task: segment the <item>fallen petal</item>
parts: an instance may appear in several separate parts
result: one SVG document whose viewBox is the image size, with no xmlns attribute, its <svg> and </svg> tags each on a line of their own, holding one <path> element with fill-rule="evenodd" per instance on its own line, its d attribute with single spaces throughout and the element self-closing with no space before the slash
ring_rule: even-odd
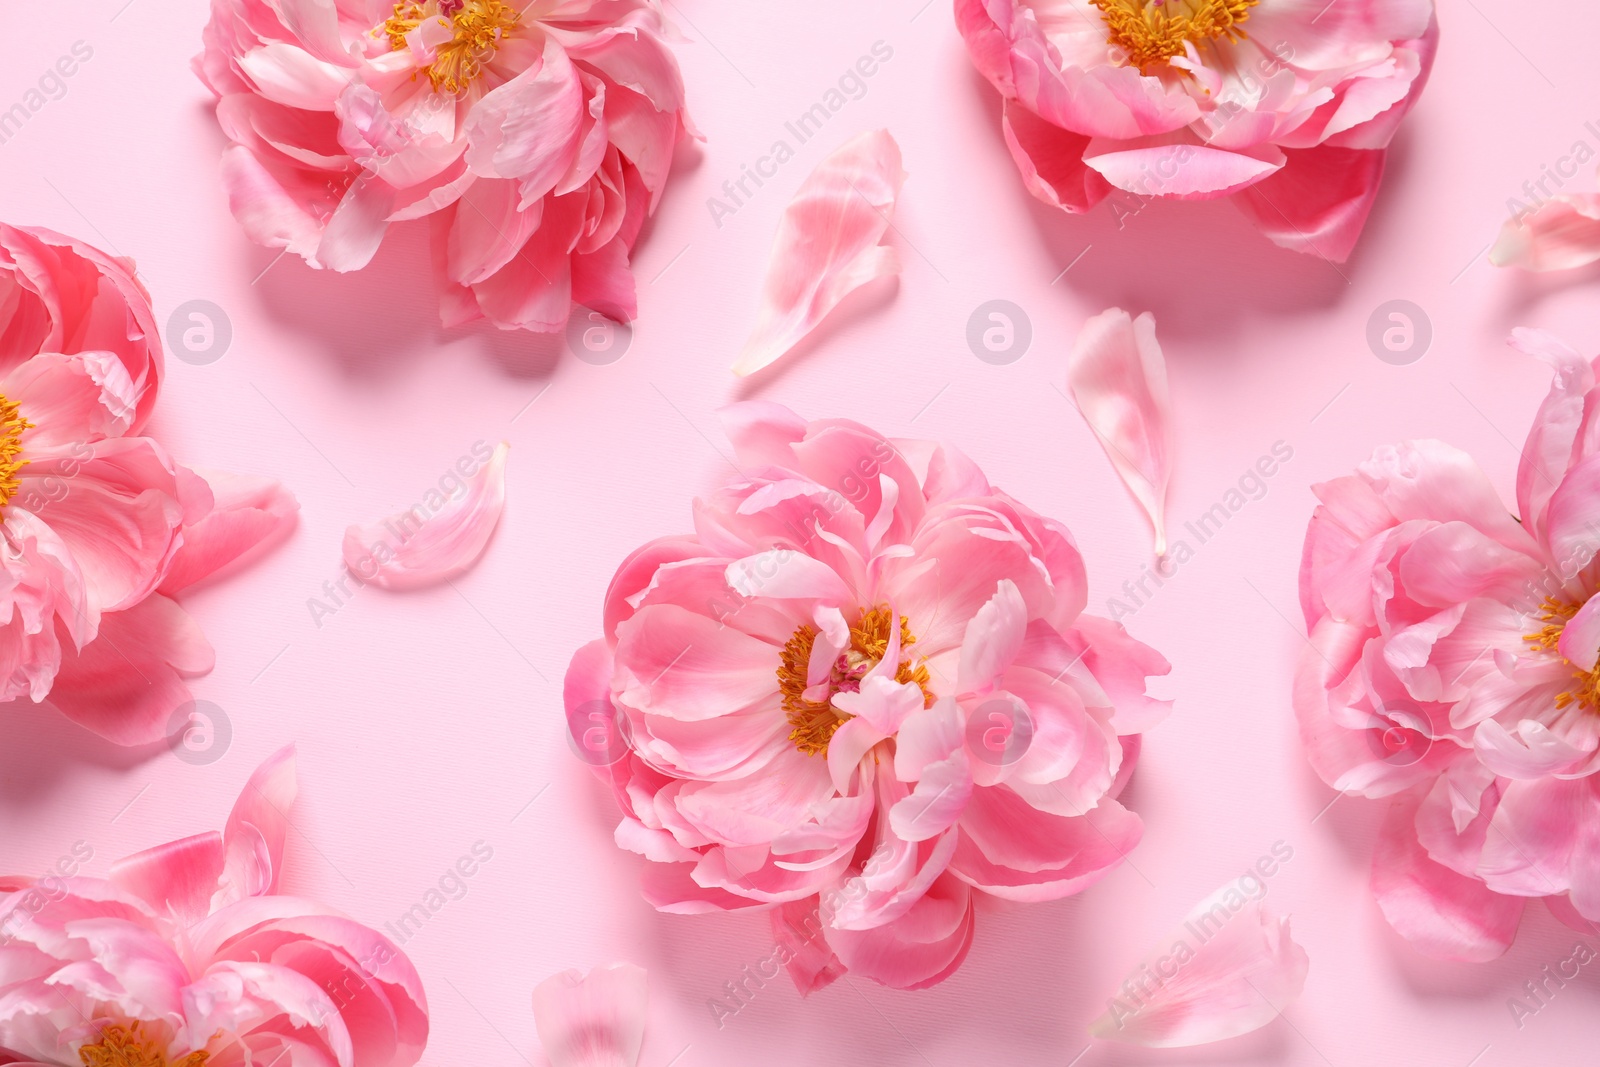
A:
<svg viewBox="0 0 1600 1067">
<path fill-rule="evenodd" d="M 1254 1031 L 1275 1019 L 1302 991 L 1309 964 L 1305 951 L 1290 938 L 1289 920 L 1272 918 L 1259 898 L 1252 899 L 1242 881 L 1229 883 L 1195 906 L 1181 927 L 1159 942 L 1159 947 L 1132 972 L 1133 979 L 1109 1001 L 1108 1011 L 1090 1026 L 1092 1036 L 1150 1047 L 1185 1047 L 1215 1042 Z"/>
<path fill-rule="evenodd" d="M 552 1067 L 637 1067 L 646 1017 L 647 977 L 645 970 L 633 964 L 619 963 L 583 974 L 573 969 L 553 976 L 534 988 L 533 1007 L 539 1039 Z"/>
<path fill-rule="evenodd" d="M 469 479 L 465 492 L 419 522 L 416 508 L 390 516 L 378 524 L 350 526 L 343 541 L 343 556 L 352 573 L 361 580 L 392 590 L 416 589 L 444 581 L 469 569 L 482 553 L 500 520 L 505 500 L 505 464 L 510 445 L 501 442 L 485 465 Z"/>
<path fill-rule="evenodd" d="M 1600 194 L 1577 194 L 1555 197 L 1506 221 L 1490 254 L 1491 262 L 1502 267 L 1515 267 L 1534 272 L 1564 271 L 1578 268 L 1600 260 Z"/>
<path fill-rule="evenodd" d="M 773 363 L 812 331 L 849 293 L 870 281 L 899 272 L 898 257 L 893 249 L 879 244 L 888 228 L 905 176 L 899 146 L 886 129 L 860 134 L 824 161 L 804 182 L 780 222 L 756 328 L 732 370 L 743 377 Z"/>
<path fill-rule="evenodd" d="M 1171 451 L 1166 363 L 1155 334 L 1155 320 L 1148 312 L 1134 319 L 1121 309 L 1113 308 L 1086 322 L 1070 356 L 1067 383 L 1076 403 L 1122 479 L 1154 525 L 1156 555 L 1165 555 L 1166 541 L 1164 509 L 1170 475 Z"/>
</svg>

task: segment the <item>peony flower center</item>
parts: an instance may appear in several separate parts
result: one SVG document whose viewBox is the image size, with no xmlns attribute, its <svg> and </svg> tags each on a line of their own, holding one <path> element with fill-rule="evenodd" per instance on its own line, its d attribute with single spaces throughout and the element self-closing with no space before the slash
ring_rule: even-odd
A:
<svg viewBox="0 0 1600 1067">
<path fill-rule="evenodd" d="M 504 0 L 404 0 L 395 4 L 394 13 L 383 26 L 393 51 L 408 48 L 407 34 L 431 18 L 453 33 L 451 39 L 437 46 L 435 60 L 426 69 L 435 91 L 456 95 L 465 90 L 479 75 L 519 20 L 520 11 Z"/>
<path fill-rule="evenodd" d="M 127 1026 L 109 1025 L 100 1031 L 100 1041 L 79 1048 L 79 1056 L 83 1067 L 201 1067 L 209 1057 L 209 1052 L 203 1050 L 194 1052 L 169 1063 L 158 1039 L 142 1031 L 142 1023 L 135 1021 Z"/>
<path fill-rule="evenodd" d="M 784 711 L 792 728 L 789 738 L 798 750 L 809 755 L 826 754 L 831 737 L 849 716 L 832 706 L 831 700 L 836 693 L 857 691 L 864 676 L 879 663 L 887 651 L 893 617 L 886 605 L 864 610 L 849 631 L 850 644 L 835 660 L 828 677 L 814 688 L 807 685 L 809 663 L 818 630 L 810 625 L 801 625 L 785 645 L 777 673 Z M 931 707 L 935 699 L 929 688 L 929 671 L 922 662 L 914 662 L 908 651 L 915 642 L 906 616 L 899 617 L 901 658 L 895 675 L 898 683 L 915 683 L 924 693 L 924 707 Z"/>
<path fill-rule="evenodd" d="M 19 471 L 31 461 L 19 458 L 23 450 L 21 440 L 23 432 L 35 425 L 21 416 L 18 403 L 0 395 L 0 512 L 21 487 L 18 479 Z"/>
<path fill-rule="evenodd" d="M 1108 42 L 1126 53 L 1129 65 L 1144 69 L 1167 64 L 1172 58 L 1184 56 L 1187 43 L 1199 44 L 1220 39 L 1237 40 L 1245 35 L 1241 27 L 1259 0 L 1089 0 L 1100 11 L 1108 29 Z"/>
<path fill-rule="evenodd" d="M 1545 652 L 1560 656 L 1558 645 L 1566 625 L 1577 613 L 1582 606 L 1546 597 L 1541 608 L 1540 620 L 1546 624 L 1538 631 L 1525 636 L 1524 640 L 1534 651 Z M 1573 689 L 1558 694 L 1555 699 L 1556 706 L 1562 710 L 1577 702 L 1587 710 L 1600 712 L 1600 668 L 1587 672 L 1572 664 L 1576 683 Z"/>
</svg>

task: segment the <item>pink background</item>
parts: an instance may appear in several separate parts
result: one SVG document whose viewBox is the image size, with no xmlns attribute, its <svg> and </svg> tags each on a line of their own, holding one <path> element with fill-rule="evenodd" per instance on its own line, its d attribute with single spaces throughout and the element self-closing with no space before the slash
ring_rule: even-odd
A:
<svg viewBox="0 0 1600 1067">
<path fill-rule="evenodd" d="M 94 848 L 93 875 L 125 852 L 217 826 L 252 767 L 286 742 L 298 742 L 302 780 L 286 883 L 379 927 L 406 912 L 479 840 L 494 856 L 406 945 L 430 992 L 434 1036 L 425 1065 L 539 1062 L 528 993 L 551 972 L 628 958 L 652 972 L 646 1067 L 750 1064 L 1114 1064 L 1541 1065 L 1593 1054 L 1600 983 L 1594 964 L 1519 1030 L 1506 1001 L 1578 939 L 1535 905 L 1510 953 L 1492 965 L 1435 965 L 1387 929 L 1366 888 L 1379 805 L 1333 795 L 1302 761 L 1287 696 L 1303 640 L 1294 582 L 1312 483 L 1343 473 L 1385 441 L 1434 435 L 1473 451 L 1505 492 L 1547 371 L 1503 347 L 1513 325 L 1547 326 L 1589 351 L 1600 348 L 1594 273 L 1544 281 L 1497 272 L 1483 258 L 1513 195 L 1582 140 L 1600 149 L 1599 11 L 1575 0 L 1527 20 L 1525 0 L 1448 0 L 1434 81 L 1398 139 L 1385 192 L 1353 261 L 1340 268 L 1269 246 L 1225 203 L 1151 206 L 1134 217 L 1056 215 L 1027 197 L 997 134 L 998 100 L 971 70 L 945 0 L 672 0 L 693 114 L 709 140 L 689 149 L 636 258 L 641 314 L 631 351 L 609 367 L 581 363 L 548 338 L 438 327 L 422 232 L 400 229 L 363 274 L 332 276 L 248 243 L 230 219 L 216 175 L 222 140 L 189 64 L 206 16 L 204 0 L 8 4 L 0 110 L 81 39 L 94 56 L 0 151 L 0 214 L 64 231 L 135 258 L 162 320 L 193 298 L 225 308 L 235 336 L 223 359 L 203 367 L 174 360 L 154 429 L 185 463 L 280 476 L 303 502 L 298 533 L 258 567 L 187 599 L 218 650 L 218 668 L 193 689 L 226 711 L 235 736 L 220 761 L 194 767 L 163 751 L 123 752 L 30 705 L 0 709 L 0 870 L 40 875 L 81 839 Z M 565 743 L 559 684 L 570 652 L 598 633 L 600 598 L 617 562 L 642 540 L 687 528 L 690 498 L 731 475 L 713 411 L 747 395 L 958 444 L 1009 492 L 1072 526 L 1087 556 L 1096 610 L 1149 560 L 1149 532 L 1062 390 L 1067 349 L 1085 317 L 1112 304 L 1155 312 L 1170 363 L 1179 460 L 1169 511 L 1178 535 L 1280 440 L 1295 456 L 1127 625 L 1172 659 L 1176 714 L 1150 736 L 1130 795 L 1148 830 L 1130 862 L 1080 898 L 1042 906 L 980 903 L 978 938 L 964 970 L 935 990 L 907 995 L 848 979 L 805 1001 L 781 978 L 718 1030 L 706 1001 L 772 949 L 766 916 L 658 917 L 636 894 L 637 860 L 612 846 L 613 807 Z M 1304 996 L 1264 1031 L 1220 1046 L 1165 1052 L 1089 1044 L 1085 1027 L 1134 963 L 1199 899 L 1282 841 L 1295 851 L 1268 891 L 1313 960 Z M 911 172 L 890 238 L 906 264 L 899 286 L 866 295 L 775 371 L 743 384 L 726 371 L 748 330 L 778 213 L 811 166 L 858 130 L 890 126 Z M 454 586 L 408 596 L 368 588 L 317 626 L 307 605 L 338 572 L 343 528 L 415 503 L 477 439 L 511 441 L 508 514 L 483 562 Z M 705 203 L 881 39 L 894 56 L 749 203 L 717 227 Z M 1369 315 L 1390 299 L 1413 300 L 1432 317 L 1433 348 L 1409 367 L 1381 363 L 1364 340 Z M 996 297 L 1024 307 L 1035 335 L 1026 357 L 1006 367 L 978 361 L 964 339 L 969 314 Z"/>
</svg>

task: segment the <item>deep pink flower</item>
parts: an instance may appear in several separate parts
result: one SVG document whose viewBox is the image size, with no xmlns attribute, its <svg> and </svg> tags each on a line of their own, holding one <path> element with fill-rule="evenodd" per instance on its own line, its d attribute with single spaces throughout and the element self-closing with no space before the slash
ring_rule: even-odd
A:
<svg viewBox="0 0 1600 1067">
<path fill-rule="evenodd" d="M 501 328 L 562 329 L 574 301 L 623 322 L 634 317 L 636 300 L 628 258 L 643 221 L 659 200 L 680 134 L 686 129 L 681 78 L 655 0 L 401 0 L 215 0 L 196 71 L 218 96 L 217 119 L 233 144 L 224 155 L 223 174 L 233 212 L 253 241 L 291 250 L 315 266 L 348 272 L 368 264 L 390 223 L 430 217 L 446 326 L 485 316 Z"/>
<path fill-rule="evenodd" d="M 1514 343 L 1555 366 L 1555 380 L 1523 448 L 1514 516 L 1470 457 L 1436 440 L 1381 448 L 1356 474 L 1316 487 L 1322 503 L 1310 523 L 1301 574 L 1301 594 L 1311 640 L 1296 681 L 1295 705 L 1311 763 L 1330 786 L 1367 797 L 1393 797 L 1374 860 L 1374 890 L 1390 923 L 1426 953 L 1479 961 L 1502 953 L 1514 937 L 1525 899 L 1542 896 L 1565 919 L 1600 920 L 1600 676 L 1600 399 L 1595 365 L 1547 335 L 1519 330 Z"/>
<path fill-rule="evenodd" d="M 653 541 L 624 561 L 605 600 L 605 638 L 578 651 L 566 677 L 567 713 L 580 756 L 606 767 L 624 814 L 616 841 L 648 858 L 645 895 L 660 910 L 686 912 L 772 907 L 775 953 L 804 992 L 820 987 L 847 970 L 892 986 L 918 989 L 946 978 L 964 959 L 974 931 L 973 889 L 1022 902 L 1075 894 L 1108 873 L 1141 838 L 1141 822 L 1115 800 L 1135 763 L 1140 733 L 1163 717 L 1168 705 L 1145 696 L 1146 678 L 1169 669 L 1163 658 L 1107 620 L 1087 615 L 1084 565 L 1068 531 L 992 487 L 972 462 L 946 445 L 886 438 L 852 421 L 806 421 L 774 403 L 746 403 L 724 413 L 743 479 L 694 504 L 695 533 Z"/>
<path fill-rule="evenodd" d="M 209 832 L 153 848 L 115 863 L 109 877 L 0 877 L 0 1062 L 22 1067 L 228 1067 L 409 1067 L 418 1060 L 427 1039 L 428 1015 L 420 979 L 404 954 L 384 936 L 313 902 L 277 893 L 289 809 L 296 791 L 292 748 L 265 763 L 248 782 L 222 833 Z"/>
<path fill-rule="evenodd" d="M 238 560 L 293 525 L 297 504 L 276 482 L 218 474 L 200 475 L 176 463 L 156 441 L 137 435 L 156 399 L 162 358 L 149 300 L 126 263 L 47 231 L 0 226 L 0 537 L 0 701 L 48 699 L 70 718 L 119 744 L 155 742 L 172 731 L 174 715 L 190 698 L 182 678 L 208 672 L 214 657 L 204 637 L 171 596 Z"/>
<path fill-rule="evenodd" d="M 1228 196 L 1276 244 L 1343 262 L 1353 250 L 1377 194 L 1388 144 L 1427 80 L 1438 36 L 1431 0 L 956 0 L 956 18 L 976 66 L 1004 96 L 1003 134 L 1030 190 L 1039 199 L 1073 213 L 1087 212 L 1116 188 L 1141 198 L 1206 199 Z"/>
</svg>

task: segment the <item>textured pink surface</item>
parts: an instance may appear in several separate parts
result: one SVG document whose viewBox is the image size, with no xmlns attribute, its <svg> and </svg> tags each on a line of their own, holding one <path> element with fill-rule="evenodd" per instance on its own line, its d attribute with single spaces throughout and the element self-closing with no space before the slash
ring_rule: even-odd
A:
<svg viewBox="0 0 1600 1067">
<path fill-rule="evenodd" d="M 206 766 L 111 748 L 44 710 L 7 707 L 0 761 L 0 870 L 41 875 L 84 840 L 97 876 L 119 855 L 220 820 L 252 767 L 286 741 L 299 742 L 301 781 L 285 885 L 381 927 L 420 902 L 480 840 L 494 856 L 405 943 L 431 994 L 434 1038 L 424 1064 L 538 1062 L 529 995 L 553 971 L 630 958 L 650 968 L 653 996 L 645 1065 L 1067 1063 L 1087 1045 L 1086 1026 L 1130 967 L 1200 898 L 1284 841 L 1295 854 L 1269 881 L 1268 905 L 1288 914 L 1313 963 L 1304 996 L 1280 1022 L 1231 1044 L 1170 1054 L 1096 1045 L 1078 1064 L 1573 1063 L 1593 1047 L 1598 984 L 1591 965 L 1518 1026 L 1506 1001 L 1571 955 L 1576 936 L 1535 906 L 1508 955 L 1485 966 L 1431 964 L 1386 928 L 1366 888 L 1380 805 L 1332 797 L 1301 759 L 1287 697 L 1301 638 L 1294 581 L 1312 483 L 1346 472 L 1382 441 L 1437 435 L 1473 452 L 1509 498 L 1517 450 L 1549 375 L 1503 345 L 1513 325 L 1544 325 L 1590 353 L 1600 348 L 1593 274 L 1528 280 L 1483 263 L 1512 195 L 1600 136 L 1600 75 L 1586 46 L 1600 15 L 1572 1 L 1562 16 L 1528 20 L 1514 0 L 1446 3 L 1435 79 L 1398 139 L 1387 186 L 1356 256 L 1341 269 L 1272 247 L 1226 204 L 1165 204 L 1067 219 L 1024 191 L 998 132 L 998 102 L 970 67 L 943 0 L 758 4 L 673 0 L 692 112 L 710 140 L 681 154 L 679 172 L 639 249 L 640 325 L 624 359 L 596 367 L 526 335 L 438 330 L 421 233 L 404 233 L 361 275 L 321 275 L 249 244 L 228 216 L 215 169 L 222 142 L 187 63 L 206 15 L 200 0 L 101 0 L 9 10 L 0 110 L 20 100 L 80 40 L 94 55 L 0 146 L 0 217 L 59 229 L 136 258 L 163 320 L 187 300 L 214 301 L 232 320 L 232 348 L 206 367 L 173 360 L 156 430 L 188 463 L 284 478 L 304 504 L 301 530 L 264 563 L 188 599 L 219 655 L 194 692 L 226 710 L 234 736 L 223 758 Z M 706 1001 L 772 952 L 765 916 L 658 917 L 636 895 L 637 862 L 611 844 L 612 803 L 567 749 L 558 686 L 568 655 L 598 630 L 601 594 L 617 562 L 642 539 L 688 527 L 688 499 L 728 475 L 712 410 L 741 395 L 778 399 L 808 416 L 855 416 L 888 433 L 946 438 L 972 455 L 992 480 L 1073 527 L 1089 561 L 1092 603 L 1102 605 L 1147 562 L 1149 531 L 1061 390 L 1067 350 L 1084 318 L 1111 304 L 1155 312 L 1170 365 L 1179 459 L 1169 509 L 1175 539 L 1280 440 L 1295 455 L 1245 504 L 1127 624 L 1172 659 L 1176 714 L 1150 736 L 1129 797 L 1149 828 L 1131 863 L 1085 895 L 1051 906 L 979 905 L 984 930 L 962 972 L 933 991 L 903 995 L 847 979 L 804 1002 L 780 978 L 718 1029 Z M 911 173 L 889 237 L 906 263 L 899 285 L 864 294 L 780 367 L 740 384 L 726 370 L 748 332 L 777 216 L 807 170 L 856 131 L 891 128 Z M 419 501 L 476 440 L 511 441 L 507 517 L 480 565 L 449 588 L 405 596 L 366 588 L 317 624 L 306 602 L 339 576 L 343 528 Z M 1013 300 L 1032 318 L 1033 347 L 1011 366 L 980 362 L 966 346 L 967 317 L 991 299 Z M 1407 367 L 1375 359 L 1364 336 L 1374 309 L 1402 298 L 1432 316 L 1432 350 Z M 894 54 L 804 146 L 785 129 L 881 39 Z M 705 201 L 785 137 L 796 154 L 719 226 Z M 1591 189 L 1587 164 L 1566 188 Z"/>
</svg>

